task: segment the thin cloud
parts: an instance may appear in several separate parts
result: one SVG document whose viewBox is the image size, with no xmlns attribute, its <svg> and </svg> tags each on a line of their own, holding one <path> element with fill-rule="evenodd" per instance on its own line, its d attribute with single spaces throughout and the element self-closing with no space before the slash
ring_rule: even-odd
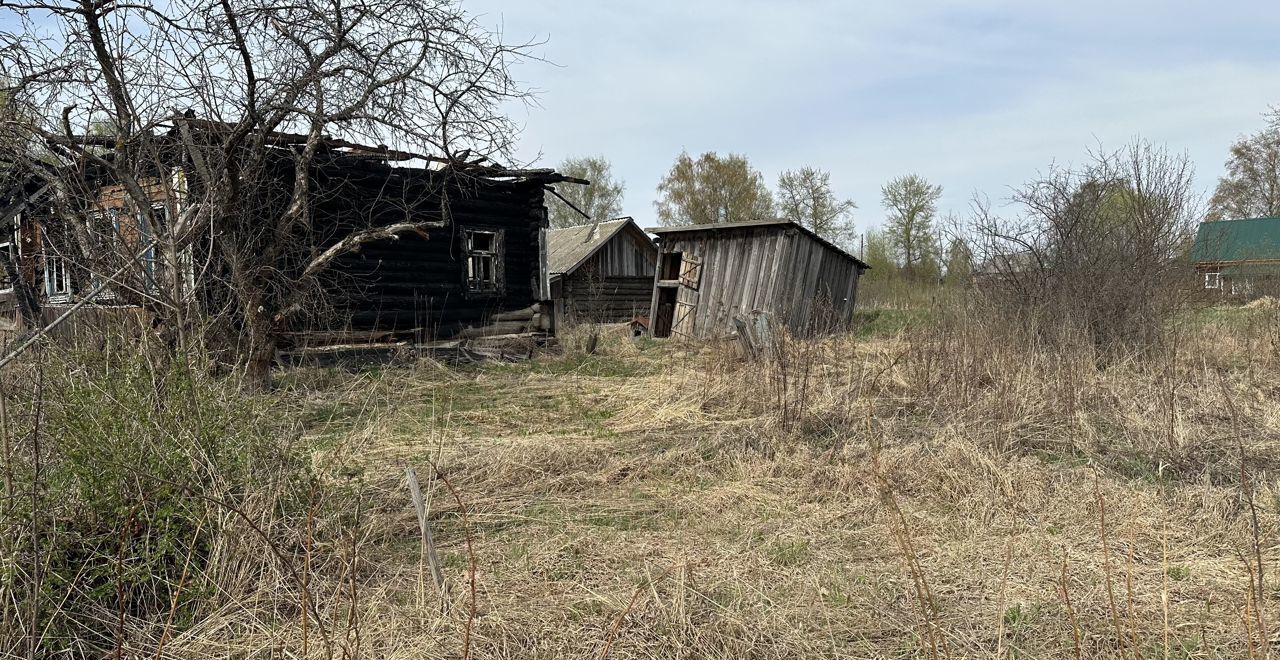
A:
<svg viewBox="0 0 1280 660">
<path fill-rule="evenodd" d="M 1027 3 L 1010 0 L 944 1 L 918 7 L 896 2 L 660 2 L 642 3 L 530 2 L 504 8 L 495 0 L 481 0 L 466 5 L 513 38 L 547 37 L 539 53 L 559 66 L 525 64 L 517 73 L 543 92 L 539 107 L 528 111 L 521 156 L 554 162 L 567 155 L 604 153 L 627 182 L 626 211 L 643 220 L 652 217 L 653 188 L 681 150 L 745 153 L 771 182 L 781 170 L 808 164 L 831 170 L 838 193 L 859 202 L 858 223 L 863 228 L 880 223 L 879 186 L 894 175 L 916 171 L 945 187 L 943 211 L 964 211 L 975 189 L 997 197 L 1053 162 L 1080 160 L 1092 146 L 1118 147 L 1136 135 L 1188 152 L 1196 163 L 1200 186 L 1212 186 L 1233 137 L 1257 129 L 1267 105 L 1280 102 L 1280 56 L 1271 43 L 1280 29 L 1280 3 L 1187 3 L 1127 2 Z"/>
</svg>

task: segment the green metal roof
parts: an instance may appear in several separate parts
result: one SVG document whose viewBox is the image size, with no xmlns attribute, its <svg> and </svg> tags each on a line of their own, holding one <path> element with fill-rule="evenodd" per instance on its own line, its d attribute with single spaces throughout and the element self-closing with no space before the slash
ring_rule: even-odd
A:
<svg viewBox="0 0 1280 660">
<path fill-rule="evenodd" d="M 1200 224 L 1192 250 L 1192 260 L 1197 263 L 1216 262 L 1239 262 L 1273 260 L 1280 260 L 1280 217 L 1269 217 L 1235 220 L 1204 222 Z"/>
</svg>

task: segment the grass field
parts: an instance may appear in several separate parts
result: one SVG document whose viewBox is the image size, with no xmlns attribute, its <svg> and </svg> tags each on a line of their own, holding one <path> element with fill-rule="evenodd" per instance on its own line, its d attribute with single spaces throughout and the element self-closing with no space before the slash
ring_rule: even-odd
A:
<svg viewBox="0 0 1280 660">
<path fill-rule="evenodd" d="M 599 658 L 983 657 L 988 658 L 1262 658 L 1276 645 L 1280 443 L 1280 357 L 1266 335 L 1224 334 L 1222 315 L 1237 327 L 1239 311 L 1197 315 L 1182 331 L 1179 346 L 1159 358 L 1100 363 L 1088 355 L 1039 353 L 964 330 L 898 332 L 904 323 L 815 342 L 789 342 L 775 359 L 748 363 L 730 345 L 609 340 L 600 355 L 550 354 L 529 362 L 453 368 L 431 363 L 366 371 L 309 370 L 289 375 L 288 394 L 338 514 L 328 522 L 338 569 L 316 569 L 309 586 L 337 648 L 360 657 Z M 200 655 L 231 648 L 253 657 L 303 649 L 302 615 L 288 618 L 282 605 L 244 607 L 242 603 L 173 639 L 172 652 Z M 441 600 L 431 583 L 404 474 L 409 464 L 422 476 L 448 592 Z M 281 599 L 279 584 L 265 584 L 260 603 Z M 313 626 L 309 652 L 324 654 Z"/>
</svg>

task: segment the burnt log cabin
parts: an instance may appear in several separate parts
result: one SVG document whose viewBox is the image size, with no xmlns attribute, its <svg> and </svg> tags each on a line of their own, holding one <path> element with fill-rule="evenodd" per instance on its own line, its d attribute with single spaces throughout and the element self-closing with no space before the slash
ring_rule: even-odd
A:
<svg viewBox="0 0 1280 660">
<path fill-rule="evenodd" d="M 411 336 L 421 342 L 492 335 L 551 331 L 551 314 L 547 259 L 547 212 L 544 203 L 545 185 L 562 179 L 553 172 L 500 172 L 477 175 L 445 169 L 410 169 L 367 163 L 359 168 L 335 168 L 319 177 L 321 199 L 315 210 L 320 221 L 336 228 L 330 244 L 360 227 L 374 227 L 408 221 L 432 224 L 424 233 L 405 232 L 397 240 L 379 240 L 342 254 L 324 276 L 334 294 L 329 324 L 346 323 L 345 327 L 330 329 L 354 336 Z"/>
<path fill-rule="evenodd" d="M 547 252 L 547 213 L 543 196 L 550 185 L 566 182 L 587 184 L 546 169 L 510 169 L 495 165 L 439 161 L 388 149 L 327 140 L 311 171 L 309 247 L 282 257 L 276 266 L 283 272 L 299 272 L 302 260 L 334 246 L 354 232 L 404 222 L 423 223 L 428 229 L 362 244 L 340 254 L 319 276 L 321 296 L 283 332 L 282 346 L 407 338 L 422 342 L 518 333 L 550 333 L 552 320 Z M 24 290 L 34 293 L 38 319 L 49 320 L 80 300 L 90 290 L 89 264 L 75 264 L 73 255 L 50 244 L 55 238 L 42 221 L 48 200 L 24 190 L 7 201 L 0 247 L 12 258 L 0 296 L 0 313 L 10 334 L 32 324 L 29 316 L 24 321 L 9 273 L 20 274 Z M 184 275 L 197 286 L 206 309 L 229 309 L 228 271 L 216 243 L 229 232 L 267 231 L 261 214 L 252 212 L 217 225 L 206 242 L 193 244 L 186 263 L 201 270 Z M 262 211 L 280 203 L 282 192 L 292 188 L 292 163 L 284 154 L 306 137 L 280 133 L 271 137 L 282 148 L 274 183 L 252 209 Z M 103 180 L 96 206 L 108 205 L 114 185 Z M 167 199 L 155 198 L 155 207 L 180 208 L 184 200 L 169 204 Z M 127 307 L 127 297 L 111 297 L 110 307 Z M 179 175 L 185 165 L 175 164 L 169 176 Z M 130 209 L 119 208 L 116 215 L 127 218 Z M 76 316 L 88 320 L 96 316 L 82 312 Z"/>
</svg>

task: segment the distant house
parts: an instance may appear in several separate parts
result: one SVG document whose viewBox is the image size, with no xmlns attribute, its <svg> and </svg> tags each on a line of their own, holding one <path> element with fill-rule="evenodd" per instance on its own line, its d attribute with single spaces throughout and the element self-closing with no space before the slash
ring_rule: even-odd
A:
<svg viewBox="0 0 1280 660">
<path fill-rule="evenodd" d="M 582 322 L 618 323 L 648 316 L 657 252 L 654 242 L 630 217 L 555 230 L 548 232 L 548 256 L 551 292 L 557 328 Z"/>
<path fill-rule="evenodd" d="M 794 332 L 805 334 L 843 327 L 852 319 L 859 277 L 869 266 L 810 230 L 790 221 L 769 221 L 659 228 L 648 230 L 658 236 L 659 264 L 653 287 L 651 333 L 655 336 L 717 337 L 732 333 L 735 316 L 762 310 Z"/>
<path fill-rule="evenodd" d="M 1024 277 L 1031 273 L 1041 270 L 1041 266 L 1036 254 L 1030 251 L 1017 251 L 1005 253 L 997 252 L 991 255 L 973 270 L 972 277 L 974 285 L 981 287 L 996 287 L 1016 284 L 1019 279 Z"/>
<path fill-rule="evenodd" d="M 1280 217 L 1272 217 L 1206 222 L 1200 224 L 1192 250 L 1192 258 L 1200 287 L 1221 296 L 1250 297 L 1263 294 L 1280 287 Z"/>
</svg>

